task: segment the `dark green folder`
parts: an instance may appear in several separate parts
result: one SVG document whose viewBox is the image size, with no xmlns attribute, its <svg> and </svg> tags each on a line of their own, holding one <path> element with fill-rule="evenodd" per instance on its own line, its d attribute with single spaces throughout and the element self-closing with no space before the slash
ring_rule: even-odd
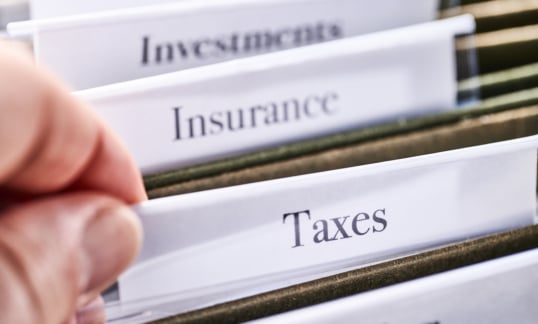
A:
<svg viewBox="0 0 538 324">
<path fill-rule="evenodd" d="M 161 324 L 182 323 L 237 323 L 260 318 L 324 302 L 415 279 L 434 274 L 532 249 L 538 248 L 538 225 L 469 240 L 437 249 L 404 257 L 370 266 L 364 268 L 255 296 L 183 314 L 156 322 Z"/>
</svg>

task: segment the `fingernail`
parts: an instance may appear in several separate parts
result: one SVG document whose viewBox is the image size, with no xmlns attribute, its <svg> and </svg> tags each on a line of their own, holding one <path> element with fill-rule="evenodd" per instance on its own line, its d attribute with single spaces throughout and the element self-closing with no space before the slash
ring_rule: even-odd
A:
<svg viewBox="0 0 538 324">
<path fill-rule="evenodd" d="M 82 263 L 83 271 L 81 286 L 82 293 L 87 295 L 87 298 L 93 298 L 104 289 L 116 280 L 117 276 L 132 262 L 138 251 L 140 243 L 140 226 L 135 215 L 129 208 L 120 206 L 101 210 L 88 224 L 84 232 L 84 236 L 82 241 L 83 261 Z M 79 302 L 87 302 L 85 299 Z"/>
</svg>

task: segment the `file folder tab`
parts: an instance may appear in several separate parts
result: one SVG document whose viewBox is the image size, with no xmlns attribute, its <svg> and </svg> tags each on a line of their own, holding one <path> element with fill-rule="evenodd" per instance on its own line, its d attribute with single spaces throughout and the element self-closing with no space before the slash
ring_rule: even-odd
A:
<svg viewBox="0 0 538 324">
<path fill-rule="evenodd" d="M 437 1 L 427 0 L 416 0 L 404 2 L 397 0 L 360 1 L 352 0 L 266 0 L 203 1 L 194 0 L 154 6 L 9 24 L 8 29 L 12 35 L 33 35 L 37 60 L 48 66 L 76 89 L 83 89 L 205 65 L 233 59 L 318 43 L 433 20 L 437 14 Z M 86 6 L 94 1 L 70 1 L 71 6 Z"/>
</svg>

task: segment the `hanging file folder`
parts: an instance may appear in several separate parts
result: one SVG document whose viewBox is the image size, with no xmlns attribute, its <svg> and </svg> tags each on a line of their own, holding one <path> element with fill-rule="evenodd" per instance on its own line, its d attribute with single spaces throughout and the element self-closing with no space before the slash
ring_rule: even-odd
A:
<svg viewBox="0 0 538 324">
<path fill-rule="evenodd" d="M 150 305 L 153 298 L 170 295 L 181 312 L 318 278 L 415 251 L 486 234 L 534 224 L 536 215 L 536 169 L 538 140 L 535 136 L 527 138 L 420 157 L 360 167 L 167 198 L 146 203 L 134 208 L 141 217 L 146 233 L 146 241 L 140 257 L 135 265 L 121 277 L 118 284 L 120 301 L 127 304 L 144 300 Z M 119 307 L 111 315 L 113 319 L 124 316 Z"/>
</svg>

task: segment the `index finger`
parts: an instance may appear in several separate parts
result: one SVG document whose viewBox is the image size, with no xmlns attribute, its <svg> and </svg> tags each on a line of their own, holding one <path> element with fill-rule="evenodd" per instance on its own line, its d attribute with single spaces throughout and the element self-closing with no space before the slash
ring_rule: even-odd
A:
<svg viewBox="0 0 538 324">
<path fill-rule="evenodd" d="M 30 60 L 14 50 L 2 48 L 0 54 L 0 185 L 7 189 L 28 194 L 47 194 L 75 188 L 106 192 L 129 203 L 137 202 L 146 198 L 141 176 L 137 168 L 124 145 L 84 103 L 70 94 L 69 90 L 47 72 L 34 66 Z"/>
</svg>

